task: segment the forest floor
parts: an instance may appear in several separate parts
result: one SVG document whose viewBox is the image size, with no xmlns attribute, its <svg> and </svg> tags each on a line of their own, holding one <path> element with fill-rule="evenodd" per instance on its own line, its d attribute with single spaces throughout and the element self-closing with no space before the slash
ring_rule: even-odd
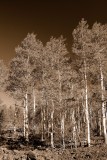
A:
<svg viewBox="0 0 107 160">
<path fill-rule="evenodd" d="M 84 160 L 88 159 L 93 160 L 107 160 L 107 145 L 96 145 L 98 146 L 84 147 L 80 147 L 76 149 L 75 148 L 71 149 L 66 149 L 64 150 L 60 148 L 54 149 L 49 148 L 39 149 L 32 149 L 28 147 L 27 147 L 23 149 L 18 150 L 12 149 L 14 150 L 9 149 L 8 150 L 6 146 L 1 146 L 0 149 L 0 160 L 26 160 L 27 156 L 27 154 L 32 157 L 33 156 L 35 156 L 35 160 Z"/>
</svg>

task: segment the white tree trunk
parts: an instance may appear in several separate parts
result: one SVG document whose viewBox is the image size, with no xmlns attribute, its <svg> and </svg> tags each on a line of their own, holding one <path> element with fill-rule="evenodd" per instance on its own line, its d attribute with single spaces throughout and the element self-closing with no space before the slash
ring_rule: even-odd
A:
<svg viewBox="0 0 107 160">
<path fill-rule="evenodd" d="M 29 125 L 28 127 L 28 94 L 26 92 L 25 99 L 25 137 L 28 142 L 28 133 L 29 135 L 28 131 L 29 127 L 28 129 Z"/>
<path fill-rule="evenodd" d="M 78 135 L 79 135 L 81 130 L 80 125 L 80 117 L 81 119 L 80 115 L 80 111 L 79 100 L 78 101 Z"/>
<path fill-rule="evenodd" d="M 44 134 L 45 136 L 46 128 L 46 113 L 45 108 L 44 106 L 43 113 L 43 122 Z"/>
<path fill-rule="evenodd" d="M 23 113 L 24 119 L 23 124 L 24 134 L 24 138 L 26 134 L 25 131 L 26 133 L 25 129 L 26 131 L 25 126 L 26 122 L 25 124 L 26 120 L 26 116 L 24 115 L 26 115 L 25 104 L 25 98 L 24 100 L 24 104 Z"/>
<path fill-rule="evenodd" d="M 65 133 L 64 129 L 65 131 L 64 127 L 65 128 L 64 124 L 65 126 L 64 121 L 64 114 L 62 114 L 61 121 L 61 129 L 62 141 L 63 149 L 65 149 L 65 136 L 64 133 L 65 135 L 64 131 Z"/>
<path fill-rule="evenodd" d="M 36 126 L 35 123 L 35 119 L 36 107 L 36 102 L 35 89 L 33 87 L 33 117 L 34 115 L 33 119 L 33 123 L 34 131 Z"/>
<path fill-rule="evenodd" d="M 35 113 L 36 109 L 35 111 L 36 104 L 36 100 L 35 93 L 35 89 L 33 87 L 33 105 L 34 117 L 35 119 Z"/>
<path fill-rule="evenodd" d="M 87 80 L 87 75 L 86 70 L 87 72 L 86 65 L 86 61 L 84 58 L 84 72 L 85 86 L 85 113 L 86 117 L 87 129 L 87 138 L 89 148 L 90 146 L 90 129 L 89 116 L 88 102 L 88 93 Z"/>
<path fill-rule="evenodd" d="M 76 128 L 76 123 L 75 118 L 74 111 L 73 109 L 72 117 L 73 129 L 73 139 L 75 143 L 75 147 L 77 147 L 77 141 Z"/>
<path fill-rule="evenodd" d="M 59 59 L 58 61 L 58 73 L 59 87 L 59 102 L 60 108 L 64 109 L 63 110 L 65 109 L 61 107 L 65 107 L 63 106 L 62 105 L 62 90 L 61 77 L 61 73 L 59 69 Z M 64 121 L 64 115 L 62 112 L 61 123 L 61 129 L 62 141 L 63 149 L 65 149 L 65 140 L 64 129 L 65 128 L 64 124 L 65 126 Z"/>
<path fill-rule="evenodd" d="M 102 105 L 102 115 L 103 125 L 103 129 L 105 141 L 105 144 L 107 144 L 107 138 L 106 125 L 106 110 L 104 100 L 104 80 L 102 68 L 101 58 L 99 56 L 100 66 L 100 74 L 101 78 L 100 76 L 101 86 L 101 91 Z"/>
<path fill-rule="evenodd" d="M 59 69 L 58 70 L 58 74 L 59 86 L 59 103 L 61 108 L 62 106 L 61 107 L 62 104 L 62 98 L 61 89 L 62 91 L 61 86 L 61 77 Z"/>
<path fill-rule="evenodd" d="M 17 114 L 16 111 L 16 106 L 18 105 L 15 104 L 14 117 L 14 135 L 16 135 L 16 118 Z"/>
<path fill-rule="evenodd" d="M 54 103 L 52 99 L 52 105 L 51 118 L 51 147 L 54 148 L 54 141 L 53 128 L 53 121 L 54 109 Z"/>
</svg>

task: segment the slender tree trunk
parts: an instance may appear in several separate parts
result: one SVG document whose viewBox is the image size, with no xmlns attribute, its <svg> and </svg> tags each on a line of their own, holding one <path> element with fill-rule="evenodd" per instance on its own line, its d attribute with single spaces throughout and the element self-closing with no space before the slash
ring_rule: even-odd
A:
<svg viewBox="0 0 107 160">
<path fill-rule="evenodd" d="M 29 128 L 29 124 L 27 123 L 29 123 L 28 118 L 28 90 L 26 90 L 25 97 L 24 96 L 25 100 L 25 109 L 24 114 L 25 118 L 24 116 L 25 122 L 25 127 L 24 125 L 25 129 L 25 138 L 27 142 L 29 139 L 29 130 L 28 132 Z M 27 60 L 26 64 L 27 62 L 26 71 L 29 73 L 26 75 L 27 83 L 29 80 L 30 73 L 28 72 L 29 70 L 29 56 L 28 54 Z M 26 87 L 26 89 L 27 89 L 27 88 Z"/>
<path fill-rule="evenodd" d="M 45 138 L 46 132 L 46 126 L 47 126 L 46 123 L 46 116 L 47 112 L 46 114 L 47 110 L 47 102 L 45 94 L 45 90 L 43 86 L 42 93 L 42 99 L 43 105 L 41 110 L 42 124 L 42 140 L 46 139 Z M 47 127 L 47 128 L 48 128 L 49 127 Z"/>
<path fill-rule="evenodd" d="M 43 120 L 44 122 L 43 115 L 43 108 L 41 108 L 41 121 L 42 129 L 42 133 L 41 140 L 44 141 L 44 125 L 43 122 L 44 124 Z"/>
<path fill-rule="evenodd" d="M 51 118 L 51 147 L 54 148 L 54 134 L 53 131 L 54 133 L 53 126 L 53 121 L 54 109 L 54 103 L 52 99 L 52 105 Z"/>
<path fill-rule="evenodd" d="M 48 122 L 47 123 L 46 120 L 49 121 L 46 119 L 48 118 L 47 111 L 48 110 L 47 107 L 48 103 L 47 102 L 47 97 L 46 92 L 48 91 L 46 91 L 45 76 L 46 72 L 45 67 L 47 67 L 43 64 L 46 64 L 46 60 L 44 58 L 44 53 L 43 55 L 42 59 L 43 57 L 42 62 L 42 101 L 43 105 L 41 114 L 42 116 L 42 140 L 44 140 L 46 135 L 46 128 L 47 126 L 47 131 L 49 134 L 48 128 L 49 130 L 48 126 Z"/>
<path fill-rule="evenodd" d="M 44 106 L 43 113 L 43 121 L 44 133 L 44 139 L 45 137 L 46 133 L 45 135 L 46 131 L 46 111 Z"/>
<path fill-rule="evenodd" d="M 17 106 L 15 102 L 15 106 L 14 115 L 14 135 L 16 135 L 16 115 L 17 117 L 16 108 L 17 110 L 16 106 Z"/>
<path fill-rule="evenodd" d="M 104 79 L 103 75 L 102 66 L 101 58 L 99 56 L 100 68 L 100 74 L 101 78 L 100 76 L 101 86 L 101 92 L 102 106 L 102 115 L 103 125 L 103 129 L 105 141 L 105 144 L 107 144 L 107 138 L 106 125 L 106 112 L 104 100 Z"/>
<path fill-rule="evenodd" d="M 34 117 L 35 120 L 35 115 L 36 107 L 35 109 L 36 105 L 36 98 L 35 93 L 35 89 L 33 89 L 33 105 Z"/>
<path fill-rule="evenodd" d="M 47 135 L 49 139 L 49 131 L 50 128 L 49 124 L 50 126 L 49 120 L 49 116 L 48 105 L 48 101 L 47 101 L 46 114 L 46 121 L 47 131 Z"/>
<path fill-rule="evenodd" d="M 59 104 L 61 108 L 65 106 L 62 106 L 62 90 L 61 77 L 61 72 L 60 74 L 59 65 L 58 68 L 58 72 L 59 86 Z M 65 149 L 65 143 L 64 130 L 64 126 L 65 128 L 64 123 L 64 115 L 62 112 L 61 123 L 61 131 L 62 139 L 63 149 Z M 64 108 L 63 109 L 64 111 Z"/>
<path fill-rule="evenodd" d="M 59 103 L 61 108 L 62 106 L 61 107 L 62 104 L 62 98 L 61 89 L 62 91 L 61 86 L 61 77 L 59 69 L 58 68 L 58 73 L 59 85 Z"/>
<path fill-rule="evenodd" d="M 79 135 L 81 130 L 79 129 L 81 129 L 80 126 L 80 117 L 81 119 L 80 115 L 80 111 L 79 100 L 78 101 L 78 135 Z"/>
<path fill-rule="evenodd" d="M 76 128 L 76 121 L 75 120 L 74 109 L 72 115 L 73 128 L 73 139 L 75 143 L 75 147 L 77 148 L 77 141 Z"/>
<path fill-rule="evenodd" d="M 84 58 L 84 73 L 85 87 L 85 113 L 86 117 L 87 129 L 87 138 L 89 148 L 90 146 L 90 129 L 89 116 L 88 102 L 88 93 L 87 80 L 87 75 L 86 70 L 87 72 L 86 66 L 87 68 L 86 64 L 86 60 Z"/>
<path fill-rule="evenodd" d="M 62 141 L 63 149 L 65 149 L 65 130 L 64 132 L 65 128 L 64 130 L 65 126 L 64 121 L 64 114 L 62 112 L 61 123 L 61 129 Z"/>
<path fill-rule="evenodd" d="M 28 129 L 29 129 L 28 122 L 28 94 L 26 92 L 25 99 L 25 137 L 28 142 L 28 134 L 29 136 Z"/>
<path fill-rule="evenodd" d="M 98 133 L 100 137 L 102 134 L 102 117 L 101 119 L 102 115 L 101 111 L 98 111 L 98 123 L 97 121 L 98 125 L 99 131 Z"/>
<path fill-rule="evenodd" d="M 35 119 L 36 107 L 36 102 L 35 89 L 33 87 L 33 117 L 34 115 L 33 120 L 33 125 L 34 131 L 36 126 L 35 123 Z"/>
<path fill-rule="evenodd" d="M 26 134 L 26 129 L 25 126 L 26 122 L 26 118 L 25 114 L 26 116 L 25 104 L 25 98 L 24 100 L 24 104 L 23 113 L 24 119 L 23 124 L 24 134 L 24 138 Z"/>
<path fill-rule="evenodd" d="M 45 107 L 42 107 L 41 110 L 41 115 L 42 121 L 41 119 L 42 127 L 42 135 L 41 139 L 43 142 L 45 138 L 46 128 L 46 118 Z"/>
<path fill-rule="evenodd" d="M 102 128 L 101 117 L 99 117 L 99 131 L 100 137 L 102 134 Z"/>
</svg>

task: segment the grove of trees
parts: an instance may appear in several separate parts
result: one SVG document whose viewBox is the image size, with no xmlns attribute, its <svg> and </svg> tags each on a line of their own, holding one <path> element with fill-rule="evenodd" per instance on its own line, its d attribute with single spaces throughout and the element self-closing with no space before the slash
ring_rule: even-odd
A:
<svg viewBox="0 0 107 160">
<path fill-rule="evenodd" d="M 15 103 L 14 110 L 14 135 L 18 127 L 18 119 L 21 119 L 21 123 L 19 127 L 23 129 L 23 135 L 28 142 L 30 134 L 36 135 L 40 135 L 42 141 L 45 141 L 50 144 L 53 149 L 59 142 L 61 147 L 65 148 L 68 143 L 72 146 L 82 145 L 82 141 L 86 141 L 89 148 L 92 143 L 95 136 L 103 137 L 105 145 L 107 142 L 107 62 L 107 24 L 102 25 L 102 24 L 96 22 L 90 27 L 84 19 L 82 19 L 74 30 L 72 34 L 73 38 L 73 42 L 71 44 L 71 52 L 67 50 L 66 42 L 62 35 L 58 38 L 51 37 L 49 41 L 44 45 L 37 37 L 34 33 L 28 34 L 18 47 L 16 47 L 15 51 L 16 53 L 14 58 L 10 62 L 8 69 L 4 64 L 2 60 L 0 62 L 0 88 L 11 95 L 14 99 Z M 3 124 L 2 118 L 3 106 L 0 113 L 0 119 Z M 72 52 L 76 56 L 72 57 Z M 3 129 L 3 125 L 1 124 L 1 125 Z"/>
</svg>

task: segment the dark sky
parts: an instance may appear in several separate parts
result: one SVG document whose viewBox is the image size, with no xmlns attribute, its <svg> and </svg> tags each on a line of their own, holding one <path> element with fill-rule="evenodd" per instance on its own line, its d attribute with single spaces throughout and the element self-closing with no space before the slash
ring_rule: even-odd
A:
<svg viewBox="0 0 107 160">
<path fill-rule="evenodd" d="M 51 36 L 58 37 L 62 35 L 67 39 L 66 43 L 68 44 L 69 51 L 70 49 L 70 45 L 72 45 L 72 32 L 73 30 L 78 24 L 81 19 L 84 18 L 87 20 L 90 25 L 92 25 L 95 21 L 103 23 L 107 23 L 107 0 L 2 0 L 0 3 L 0 58 L 5 60 L 7 63 L 15 54 L 14 49 L 26 36 L 28 32 L 30 33 L 34 32 L 41 41 L 45 44 L 49 40 Z"/>
</svg>

